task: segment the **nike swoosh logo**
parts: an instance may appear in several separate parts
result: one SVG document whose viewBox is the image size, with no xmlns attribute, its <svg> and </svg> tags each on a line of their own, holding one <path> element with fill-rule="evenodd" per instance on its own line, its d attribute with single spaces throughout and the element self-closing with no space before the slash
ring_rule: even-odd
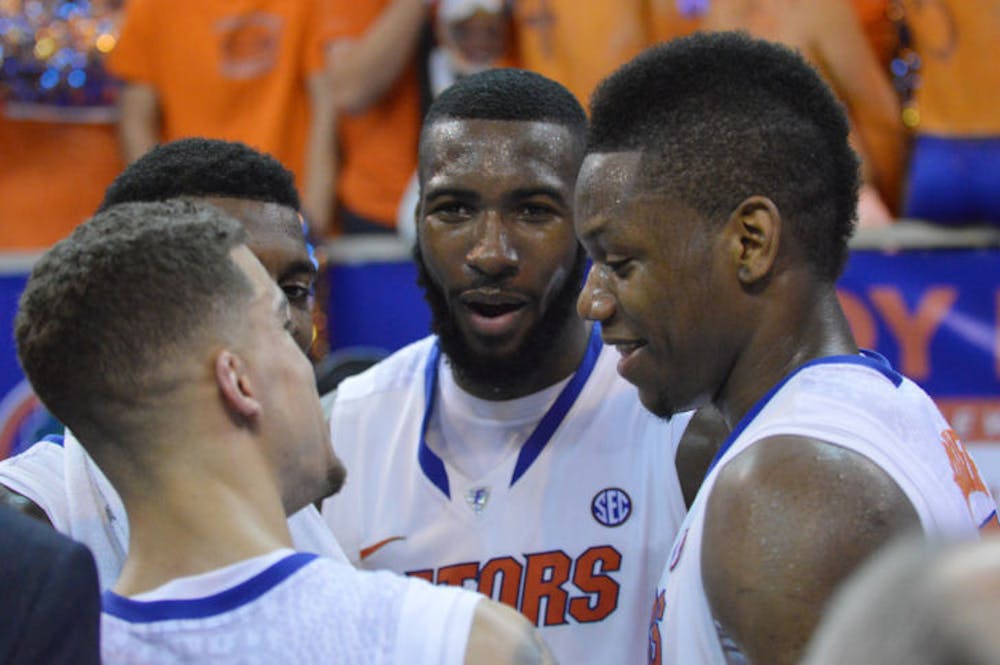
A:
<svg viewBox="0 0 1000 665">
<path fill-rule="evenodd" d="M 383 547 L 392 542 L 401 540 L 405 540 L 405 536 L 396 536 L 387 538 L 372 545 L 362 549 L 359 552 L 361 561 L 367 558 Z"/>
</svg>

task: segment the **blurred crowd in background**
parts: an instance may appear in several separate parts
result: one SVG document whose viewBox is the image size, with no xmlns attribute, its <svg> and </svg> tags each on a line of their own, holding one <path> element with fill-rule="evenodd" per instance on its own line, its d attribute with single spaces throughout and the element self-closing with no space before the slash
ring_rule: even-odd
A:
<svg viewBox="0 0 1000 665">
<path fill-rule="evenodd" d="M 826 77 L 849 111 L 865 180 L 858 213 L 862 226 L 886 225 L 904 217 L 951 225 L 1000 223 L 1000 73 L 1000 0 L 401 0 L 0 0 L 0 250 L 33 250 L 51 245 L 94 211 L 106 186 L 125 165 L 159 142 L 194 135 L 240 140 L 274 155 L 295 172 L 310 230 L 316 241 L 352 233 L 412 233 L 416 149 L 422 113 L 431 98 L 462 75 L 496 65 L 532 69 L 561 82 L 585 103 L 598 81 L 650 44 L 701 29 L 739 29 L 798 48 Z"/>
</svg>

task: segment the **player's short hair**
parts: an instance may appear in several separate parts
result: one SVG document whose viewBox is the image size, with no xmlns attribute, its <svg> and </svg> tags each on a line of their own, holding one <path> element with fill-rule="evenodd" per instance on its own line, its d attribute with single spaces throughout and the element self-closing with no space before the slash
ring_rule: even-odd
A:
<svg viewBox="0 0 1000 665">
<path fill-rule="evenodd" d="M 936 541 L 921 533 L 901 538 L 874 555 L 845 582 L 831 599 L 803 660 L 803 665 L 839 665 L 843 663 L 877 663 L 881 665 L 986 665 L 1000 660 L 1000 642 L 995 627 L 1000 615 L 1000 600 L 995 591 L 1000 580 L 1000 542 L 994 536 L 970 541 L 946 542 Z"/>
<path fill-rule="evenodd" d="M 586 142 L 587 118 L 585 111 L 574 95 L 562 85 L 537 73 L 513 68 L 499 68 L 487 70 L 464 77 L 442 92 L 431 104 L 425 117 L 421 139 L 422 144 L 430 127 L 439 122 L 452 119 L 469 120 L 497 120 L 553 123 L 567 127 L 580 148 L 581 156 Z"/>
<path fill-rule="evenodd" d="M 19 361 L 38 396 L 55 417 L 75 431 L 106 430 L 139 404 L 143 404 L 171 385 L 170 365 L 187 356 L 198 342 L 220 334 L 221 322 L 236 316 L 254 290 L 241 268 L 230 259 L 230 251 L 244 242 L 246 233 L 240 223 L 209 204 L 177 200 L 160 203 L 132 203 L 111 207 L 89 219 L 45 253 L 35 265 L 21 298 L 15 320 L 15 336 Z"/>
<path fill-rule="evenodd" d="M 185 138 L 157 146 L 129 165 L 109 186 L 97 211 L 102 211 L 119 203 L 161 201 L 181 197 L 220 197 L 259 201 L 283 205 L 298 211 L 301 205 L 293 174 L 275 158 L 239 142 L 202 138 Z"/>
<path fill-rule="evenodd" d="M 755 194 L 770 197 L 790 226 L 818 277 L 832 281 L 841 273 L 847 257 L 847 243 L 855 224 L 860 162 L 848 143 L 848 125 L 844 110 L 817 72 L 801 56 L 786 47 L 735 32 L 699 33 L 648 49 L 604 80 L 593 94 L 588 152 L 641 151 L 639 186 L 675 197 L 710 220 L 724 221 L 744 199 Z"/>
</svg>

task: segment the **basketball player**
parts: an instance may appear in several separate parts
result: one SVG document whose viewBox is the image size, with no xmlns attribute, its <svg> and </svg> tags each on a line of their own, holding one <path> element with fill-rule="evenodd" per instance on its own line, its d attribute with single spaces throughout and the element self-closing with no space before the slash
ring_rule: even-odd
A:
<svg viewBox="0 0 1000 665">
<path fill-rule="evenodd" d="M 106 663 L 268 662 L 421 663 L 512 663 L 546 659 L 545 651 L 525 619 L 480 595 L 383 573 L 362 573 L 345 564 L 293 551 L 286 516 L 339 489 L 345 472 L 333 452 L 309 360 L 296 343 L 288 300 L 246 245 L 242 225 L 209 204 L 175 201 L 113 206 L 82 225 L 39 260 L 22 296 L 14 327 L 19 358 L 36 393 L 55 416 L 71 428 L 120 494 L 130 517 L 129 552 L 121 575 L 104 597 L 102 660 Z"/>
<path fill-rule="evenodd" d="M 595 93 L 588 153 L 576 183 L 577 233 L 594 262 L 577 305 L 580 314 L 600 323 L 604 342 L 619 350 L 618 372 L 637 386 L 641 401 L 661 417 L 712 402 L 734 431 L 720 449 L 678 535 L 658 590 L 649 633 L 651 663 L 723 663 L 738 651 L 752 664 L 797 663 L 831 591 L 862 561 L 897 532 L 913 529 L 972 539 L 981 525 L 996 524 L 995 506 L 971 458 L 926 394 L 878 355 L 857 349 L 836 295 L 835 282 L 845 261 L 857 203 L 858 160 L 850 148 L 844 112 L 816 72 L 792 50 L 739 33 L 701 33 L 647 51 L 610 76 Z"/>
<path fill-rule="evenodd" d="M 248 234 L 248 245 L 286 294 L 289 301 L 295 339 L 304 351 L 312 341 L 311 294 L 316 271 L 305 242 L 299 218 L 299 198 L 290 172 L 274 159 L 240 143 L 194 138 L 161 145 L 131 164 L 108 188 L 101 208 L 128 201 L 157 201 L 179 196 L 200 198 L 230 213 L 242 222 Z M 71 434 L 41 442 L 16 457 L 0 462 L 0 500 L 52 524 L 56 529 L 89 546 L 97 561 L 102 588 L 109 587 L 119 575 L 128 545 L 128 523 L 122 502 L 103 474 Z M 309 506 L 289 520 L 297 549 L 343 559 L 343 554 L 315 509 Z M 155 260 L 155 250 L 150 250 L 150 259 Z"/>
<path fill-rule="evenodd" d="M 586 116 L 575 98 L 563 86 L 531 72 L 497 69 L 465 77 L 435 99 L 428 113 L 420 145 L 416 259 L 436 334 L 408 346 L 365 373 L 345 380 L 338 388 L 331 415 L 332 435 L 352 476 L 343 493 L 325 502 L 323 512 L 352 562 L 369 569 L 385 569 L 478 590 L 519 609 L 537 626 L 556 657 L 566 663 L 624 663 L 641 661 L 653 588 L 684 508 L 672 459 L 686 416 L 661 421 L 643 410 L 632 387 L 616 376 L 614 350 L 602 349 L 597 329 L 576 317 L 573 309 L 582 278 L 585 257 L 573 234 L 573 187 L 585 147 Z"/>
</svg>

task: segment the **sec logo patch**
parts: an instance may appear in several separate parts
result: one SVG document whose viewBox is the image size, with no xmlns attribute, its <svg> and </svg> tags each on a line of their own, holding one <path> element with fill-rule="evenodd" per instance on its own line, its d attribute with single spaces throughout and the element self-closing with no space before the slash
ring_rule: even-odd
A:
<svg viewBox="0 0 1000 665">
<path fill-rule="evenodd" d="M 611 487 L 601 490 L 594 496 L 591 506 L 592 516 L 602 525 L 609 527 L 616 527 L 626 522 L 631 513 L 632 505 L 629 495 L 623 489 Z"/>
</svg>

